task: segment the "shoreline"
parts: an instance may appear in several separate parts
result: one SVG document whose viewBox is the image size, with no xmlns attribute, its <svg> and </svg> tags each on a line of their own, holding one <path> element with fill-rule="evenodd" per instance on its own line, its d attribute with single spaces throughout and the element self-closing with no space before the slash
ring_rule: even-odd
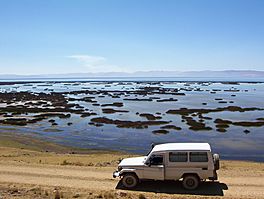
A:
<svg viewBox="0 0 264 199">
<path fill-rule="evenodd" d="M 20 149 L 30 150 L 38 152 L 51 152 L 60 154 L 101 154 L 105 153 L 116 154 L 124 154 L 126 155 L 130 153 L 122 153 L 118 151 L 111 150 L 93 149 L 81 148 L 73 147 L 65 145 L 58 144 L 54 142 L 46 140 L 39 139 L 29 135 L 19 135 L 18 133 L 12 132 L 0 132 L 0 147 L 7 147 L 11 148 Z"/>
<path fill-rule="evenodd" d="M 90 148 L 81 148 L 73 147 L 65 145 L 58 144 L 54 142 L 45 140 L 43 140 L 33 137 L 34 136 L 19 135 L 16 133 L 10 133 L 6 132 L 6 133 L 1 132 L 0 135 L 0 148 L 6 147 L 9 148 L 19 149 L 26 150 L 30 150 L 38 152 L 52 153 L 59 154 L 74 154 L 78 155 L 101 154 L 109 154 L 129 156 L 138 156 L 143 155 L 145 154 L 135 153 L 131 153 L 124 151 L 123 152 L 115 150 L 98 149 Z M 230 161 L 260 163 L 264 163 L 264 162 L 260 160 L 260 161 L 235 158 L 221 158 L 221 160 L 224 161 Z M 221 153 L 220 156 L 221 157 Z"/>
</svg>

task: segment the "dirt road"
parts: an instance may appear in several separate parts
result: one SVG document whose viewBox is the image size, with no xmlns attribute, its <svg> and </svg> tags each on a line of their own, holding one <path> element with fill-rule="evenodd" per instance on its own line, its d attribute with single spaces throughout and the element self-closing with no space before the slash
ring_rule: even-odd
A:
<svg viewBox="0 0 264 199">
<path fill-rule="evenodd" d="M 97 168 L 91 167 L 87 168 L 72 166 L 53 166 L 45 165 L 41 166 L 37 165 L 23 165 L 15 164 L 17 165 L 4 164 L 0 164 L 0 182 L 37 184 L 39 185 L 54 186 L 59 186 L 75 188 L 80 188 L 97 189 L 105 190 L 114 189 L 117 182 L 113 180 L 111 175 L 113 170 L 112 168 Z"/>
<path fill-rule="evenodd" d="M 112 178 L 113 167 L 88 167 L 70 166 L 48 165 L 43 165 L 19 163 L 1 162 L 0 165 L 0 183 L 27 184 L 54 187 L 61 187 L 75 189 L 83 189 L 91 191 L 114 191 L 119 181 Z M 199 198 L 199 195 L 205 196 L 206 195 L 214 195 L 219 196 L 224 195 L 224 198 L 264 198 L 263 164 L 255 163 L 255 171 L 245 165 L 234 163 L 234 167 L 226 167 L 232 163 L 228 162 L 222 167 L 224 168 L 220 172 L 220 182 L 215 185 L 211 183 L 202 185 L 200 192 L 185 192 L 182 188 L 170 189 L 171 184 L 155 184 L 155 182 L 149 182 L 141 184 L 144 188 L 137 190 L 146 193 L 146 198 L 152 192 L 159 192 L 160 197 L 163 197 L 163 194 L 176 193 L 169 197 L 180 197 L 184 194 L 191 198 Z M 189 194 L 194 194 L 194 196 L 189 196 Z"/>
</svg>

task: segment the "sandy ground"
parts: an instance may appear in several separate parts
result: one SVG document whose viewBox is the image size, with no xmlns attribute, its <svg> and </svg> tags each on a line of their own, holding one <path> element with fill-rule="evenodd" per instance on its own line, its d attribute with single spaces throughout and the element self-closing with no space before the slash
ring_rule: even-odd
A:
<svg viewBox="0 0 264 199">
<path fill-rule="evenodd" d="M 126 157 L 129 155 L 111 154 L 102 153 L 96 154 L 85 154 L 81 155 L 75 154 L 58 154 L 50 152 L 39 152 L 25 149 L 21 149 L 6 147 L 0 147 L 0 198 L 55 198 L 56 193 L 64 197 L 62 198 L 206 198 L 210 197 L 219 198 L 264 198 L 264 163 L 260 163 L 236 161 L 222 161 L 219 173 L 219 182 L 212 183 L 208 182 L 202 183 L 199 189 L 195 191 L 187 191 L 182 188 L 179 182 L 153 182 L 151 181 L 143 182 L 134 190 L 130 191 L 122 189 L 117 179 L 112 179 L 112 173 L 115 169 L 119 158 Z M 96 165 L 91 165 L 92 161 Z"/>
</svg>

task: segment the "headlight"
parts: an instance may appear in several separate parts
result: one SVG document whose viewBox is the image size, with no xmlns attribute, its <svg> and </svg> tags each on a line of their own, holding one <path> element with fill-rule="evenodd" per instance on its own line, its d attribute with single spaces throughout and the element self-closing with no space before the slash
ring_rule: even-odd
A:
<svg viewBox="0 0 264 199">
<path fill-rule="evenodd" d="M 118 166 L 118 171 L 121 171 L 122 169 L 122 167 L 120 166 Z"/>
</svg>

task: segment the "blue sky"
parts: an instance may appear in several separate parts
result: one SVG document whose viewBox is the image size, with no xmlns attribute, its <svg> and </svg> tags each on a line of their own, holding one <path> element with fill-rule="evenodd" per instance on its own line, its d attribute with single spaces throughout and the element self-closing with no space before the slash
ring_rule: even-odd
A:
<svg viewBox="0 0 264 199">
<path fill-rule="evenodd" d="M 0 0 L 0 74 L 42 74 L 121 71 L 126 72 L 156 70 L 194 71 L 205 70 L 247 69 L 264 70 L 264 1 L 258 0 L 146 0 Z"/>
</svg>

